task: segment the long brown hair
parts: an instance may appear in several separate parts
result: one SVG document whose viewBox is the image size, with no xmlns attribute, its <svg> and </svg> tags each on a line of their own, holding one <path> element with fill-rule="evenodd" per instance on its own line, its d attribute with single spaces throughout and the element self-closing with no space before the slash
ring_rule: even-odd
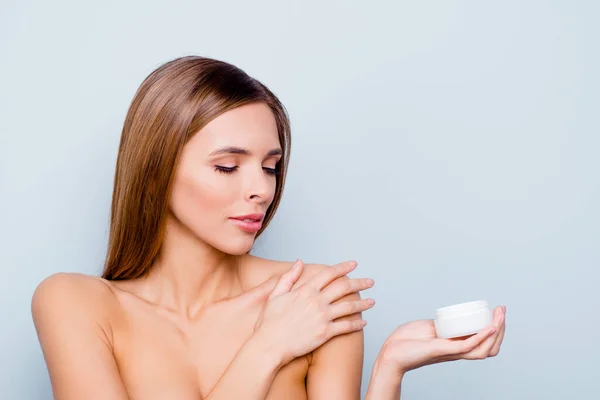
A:
<svg viewBox="0 0 600 400">
<path fill-rule="evenodd" d="M 122 131 L 116 167 L 112 200 L 107 254 L 102 277 L 111 280 L 133 279 L 144 275 L 148 272 L 159 252 L 164 237 L 168 204 L 176 165 L 183 147 L 190 138 L 212 120 L 224 112 L 245 104 L 259 102 L 267 104 L 274 114 L 283 155 L 277 166 L 278 171 L 275 196 L 266 214 L 263 226 L 258 235 L 266 229 L 280 203 L 285 181 L 291 145 L 290 124 L 286 109 L 275 95 L 264 85 L 237 67 L 226 62 L 199 56 L 187 56 L 172 60 L 161 65 L 144 80 L 137 91 L 128 110 Z"/>
</svg>

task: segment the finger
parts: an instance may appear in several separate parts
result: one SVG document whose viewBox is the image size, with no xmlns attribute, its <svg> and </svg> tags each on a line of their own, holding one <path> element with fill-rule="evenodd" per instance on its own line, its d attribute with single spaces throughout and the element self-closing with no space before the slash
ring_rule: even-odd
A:
<svg viewBox="0 0 600 400">
<path fill-rule="evenodd" d="M 481 344 L 490 336 L 494 334 L 495 330 L 495 326 L 493 325 L 482 330 L 476 334 L 466 339 L 457 341 L 451 340 L 441 340 L 438 351 L 442 356 L 447 355 L 451 355 L 453 356 L 467 353 Z"/>
<path fill-rule="evenodd" d="M 343 276 L 347 274 L 356 268 L 357 264 L 355 261 L 347 261 L 325 268 L 319 273 L 306 282 L 304 285 L 312 287 L 319 291 L 336 279 Z"/>
<path fill-rule="evenodd" d="M 268 297 L 276 285 L 278 280 L 276 278 L 272 277 L 258 286 L 248 291 L 244 296 L 248 301 L 260 300 Z"/>
<path fill-rule="evenodd" d="M 373 307 L 375 303 L 374 299 L 369 298 L 355 301 L 344 301 L 330 306 L 329 316 L 332 321 L 338 318 L 362 312 L 367 310 Z"/>
<path fill-rule="evenodd" d="M 368 278 L 358 278 L 352 279 L 345 277 L 336 279 L 336 281 L 326 287 L 322 291 L 322 297 L 327 303 L 331 303 L 349 294 L 361 291 L 373 287 L 374 281 Z"/>
<path fill-rule="evenodd" d="M 354 319 L 350 320 L 344 320 L 336 322 L 332 322 L 328 331 L 327 340 L 339 335 L 358 331 L 362 330 L 367 324 L 366 320 L 358 319 Z"/>
<path fill-rule="evenodd" d="M 503 318 L 498 336 L 490 352 L 490 357 L 495 357 L 499 352 L 502 344 L 505 332 L 506 323 L 505 322 L 505 315 L 503 315 Z"/>
<path fill-rule="evenodd" d="M 495 330 L 495 332 L 484 340 L 484 342 L 477 346 L 475 348 L 464 354 L 461 354 L 459 358 L 464 359 L 484 359 L 488 357 L 498 337 L 500 330 L 502 322 L 502 311 L 501 307 L 496 307 L 494 310 L 494 316 L 492 324 Z"/>
<path fill-rule="evenodd" d="M 479 345 L 467 353 L 461 354 L 459 358 L 463 359 L 478 360 L 484 359 L 488 357 L 498 335 L 498 331 L 487 338 Z"/>
<path fill-rule="evenodd" d="M 268 298 L 269 300 L 282 294 L 289 292 L 294 284 L 298 279 L 301 275 L 304 264 L 301 260 L 297 260 L 293 265 L 292 268 L 281 276 L 275 287 L 270 294 Z"/>
</svg>

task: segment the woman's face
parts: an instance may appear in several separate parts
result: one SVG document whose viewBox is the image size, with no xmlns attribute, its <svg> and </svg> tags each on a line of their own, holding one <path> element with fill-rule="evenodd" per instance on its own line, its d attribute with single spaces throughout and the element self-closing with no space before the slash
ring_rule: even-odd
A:
<svg viewBox="0 0 600 400">
<path fill-rule="evenodd" d="M 232 218 L 252 214 L 261 214 L 263 218 L 274 197 L 276 186 L 276 177 L 273 173 L 281 156 L 281 147 L 274 115 L 265 103 L 254 103 L 241 106 L 220 115 L 209 123 L 192 137 L 184 147 L 180 161 L 176 168 L 170 210 L 175 219 L 198 238 L 213 247 L 228 254 L 242 255 L 249 251 L 253 245 L 256 235 L 255 229 L 262 224 L 247 224 Z"/>
</svg>

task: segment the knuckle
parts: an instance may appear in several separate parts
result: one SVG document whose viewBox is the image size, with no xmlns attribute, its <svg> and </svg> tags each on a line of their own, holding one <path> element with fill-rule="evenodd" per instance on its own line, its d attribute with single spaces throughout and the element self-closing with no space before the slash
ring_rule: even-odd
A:
<svg viewBox="0 0 600 400">
<path fill-rule="evenodd" d="M 355 312 L 357 308 L 357 304 L 354 302 L 347 301 L 345 307 L 348 314 Z"/>
<path fill-rule="evenodd" d="M 310 308 L 308 309 L 317 310 L 321 309 L 319 301 L 313 296 L 311 296 L 306 299 L 307 305 Z"/>
<path fill-rule="evenodd" d="M 340 321 L 339 324 L 340 331 L 345 333 L 354 330 L 354 321 L 350 321 L 344 320 L 345 321 Z"/>
<path fill-rule="evenodd" d="M 326 340 L 327 336 L 328 338 L 329 331 L 328 327 L 326 324 L 322 324 L 317 330 L 316 333 L 316 337 L 320 340 Z"/>
<path fill-rule="evenodd" d="M 338 267 L 337 271 L 339 275 L 344 274 L 351 267 L 352 263 L 348 261 L 346 262 L 344 262 L 338 265 Z"/>
<path fill-rule="evenodd" d="M 329 275 L 331 277 L 339 275 L 342 270 L 343 272 L 344 266 L 344 264 L 338 264 L 328 269 Z"/>
<path fill-rule="evenodd" d="M 346 260 L 335 265 L 336 270 L 340 271 L 346 269 L 348 265 L 348 263 Z"/>
<path fill-rule="evenodd" d="M 308 297 L 311 293 L 312 295 L 312 287 L 308 285 L 302 285 L 304 286 L 300 286 L 297 290 L 297 292 L 300 297 Z"/>
<path fill-rule="evenodd" d="M 353 282 L 348 278 L 347 278 L 343 280 L 342 286 L 345 292 L 349 292 L 352 290 L 353 286 Z"/>
<path fill-rule="evenodd" d="M 323 324 L 327 324 L 327 323 L 329 320 L 329 315 L 327 311 L 323 309 L 319 309 L 316 314 L 318 320 Z"/>
</svg>

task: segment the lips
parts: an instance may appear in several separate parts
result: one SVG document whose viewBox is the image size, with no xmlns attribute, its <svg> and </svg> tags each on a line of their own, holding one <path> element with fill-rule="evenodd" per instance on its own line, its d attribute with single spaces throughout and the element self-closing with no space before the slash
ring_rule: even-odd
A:
<svg viewBox="0 0 600 400">
<path fill-rule="evenodd" d="M 264 219 L 264 214 L 260 213 L 253 213 L 255 214 L 251 214 L 240 216 L 230 218 L 233 219 L 242 221 L 246 220 L 249 222 L 260 222 Z"/>
<path fill-rule="evenodd" d="M 262 221 L 264 217 L 264 214 L 250 214 L 242 216 L 234 217 L 230 218 L 230 221 L 243 230 L 250 233 L 256 233 L 261 229 L 262 225 Z"/>
</svg>

